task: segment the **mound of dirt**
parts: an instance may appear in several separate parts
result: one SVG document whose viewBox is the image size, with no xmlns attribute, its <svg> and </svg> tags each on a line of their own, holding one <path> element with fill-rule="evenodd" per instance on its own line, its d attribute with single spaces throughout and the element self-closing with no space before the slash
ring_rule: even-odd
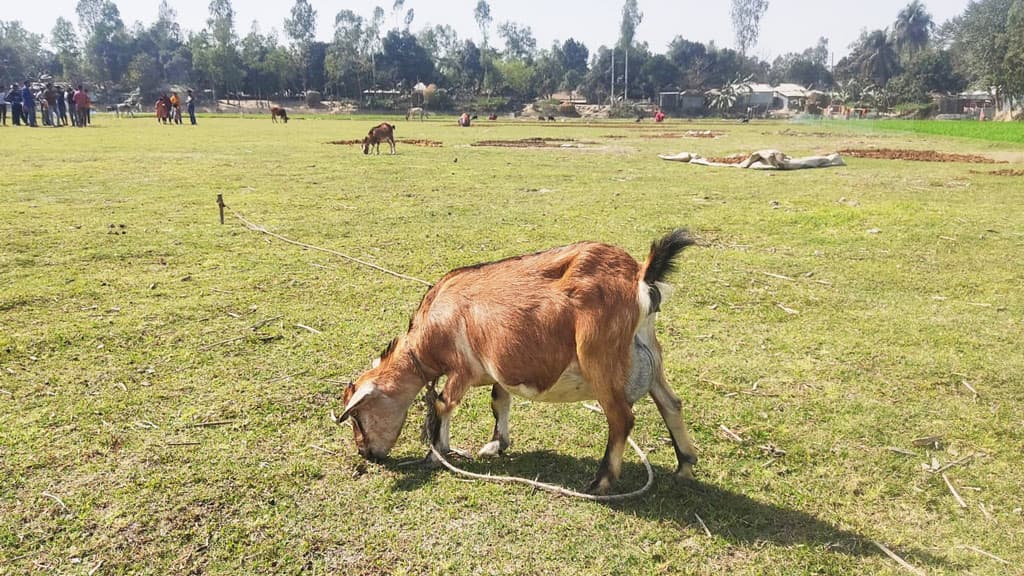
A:
<svg viewBox="0 0 1024 576">
<path fill-rule="evenodd" d="M 409 139 L 407 140 L 401 139 L 395 141 L 401 144 L 407 144 L 416 146 L 427 147 L 442 147 L 443 143 L 442 142 L 425 139 Z"/>
<path fill-rule="evenodd" d="M 485 140 L 472 143 L 471 146 L 510 147 L 510 148 L 551 147 L 560 147 L 565 143 L 573 142 L 576 140 L 569 138 L 534 137 L 536 138 L 528 138 L 517 140 Z"/>
<path fill-rule="evenodd" d="M 985 171 L 971 170 L 970 173 L 975 174 L 994 175 L 999 176 L 1020 177 L 1024 177 L 1024 170 L 1003 169 L 1001 170 L 989 171 Z"/>
<path fill-rule="evenodd" d="M 725 136 L 724 132 L 709 130 L 690 130 L 683 134 L 683 137 L 690 138 L 714 139 Z"/>
<path fill-rule="evenodd" d="M 425 147 L 442 147 L 443 143 L 441 142 L 423 139 L 410 139 L 406 140 L 400 139 L 396 139 L 396 144 L 404 144 Z M 327 142 L 328 144 L 339 145 L 349 145 L 362 144 L 362 139 L 357 139 L 355 140 L 336 140 Z"/>
<path fill-rule="evenodd" d="M 952 162 L 986 164 L 1000 164 L 1005 162 L 977 155 L 949 153 L 945 153 L 927 150 L 887 149 L 851 149 L 839 150 L 840 154 L 850 157 L 874 159 L 918 161 L 925 162 Z"/>
<path fill-rule="evenodd" d="M 732 155 L 734 156 L 720 157 L 709 157 L 705 159 L 713 163 L 732 164 L 740 164 L 749 157 L 746 155 Z"/>
<path fill-rule="evenodd" d="M 774 132 L 765 131 L 760 134 L 768 136 L 776 135 L 794 137 L 813 137 L 828 138 L 840 136 L 840 134 L 829 132 L 803 132 L 791 130 L 789 127 L 783 130 Z"/>
</svg>

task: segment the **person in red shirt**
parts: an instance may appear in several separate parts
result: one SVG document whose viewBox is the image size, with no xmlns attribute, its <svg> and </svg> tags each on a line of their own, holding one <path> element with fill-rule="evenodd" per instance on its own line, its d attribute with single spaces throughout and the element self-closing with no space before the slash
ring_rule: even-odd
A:
<svg viewBox="0 0 1024 576">
<path fill-rule="evenodd" d="M 75 112 L 77 116 L 77 127 L 85 127 L 89 122 L 89 111 L 91 104 L 91 102 L 87 92 L 82 85 L 79 85 L 73 97 L 75 106 Z"/>
</svg>

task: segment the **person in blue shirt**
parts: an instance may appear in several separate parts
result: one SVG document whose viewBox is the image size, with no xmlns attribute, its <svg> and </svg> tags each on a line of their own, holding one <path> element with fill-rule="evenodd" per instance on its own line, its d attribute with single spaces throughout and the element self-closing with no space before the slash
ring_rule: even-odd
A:
<svg viewBox="0 0 1024 576">
<path fill-rule="evenodd" d="M 21 125 L 22 112 L 21 99 L 21 93 L 16 84 L 12 84 L 8 93 L 6 94 L 5 99 L 11 105 L 13 125 L 17 126 Z"/>
<path fill-rule="evenodd" d="M 32 92 L 30 83 L 27 79 L 23 85 L 21 96 L 22 102 L 22 113 L 27 125 L 34 127 L 37 127 L 35 110 L 35 98 Z"/>
<path fill-rule="evenodd" d="M 190 119 L 190 125 L 197 125 L 195 114 L 195 100 L 193 92 L 190 88 L 187 92 L 187 109 Z"/>
</svg>

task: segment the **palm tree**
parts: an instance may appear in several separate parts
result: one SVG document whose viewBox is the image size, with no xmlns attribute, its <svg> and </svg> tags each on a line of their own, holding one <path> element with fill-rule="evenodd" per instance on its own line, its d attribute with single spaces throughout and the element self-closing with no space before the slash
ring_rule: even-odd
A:
<svg viewBox="0 0 1024 576">
<path fill-rule="evenodd" d="M 911 57 L 918 51 L 926 46 L 935 27 L 932 17 L 920 0 L 914 0 L 900 11 L 894 26 L 893 34 L 896 47 L 900 53 L 904 53 Z"/>
<path fill-rule="evenodd" d="M 867 34 L 863 39 L 858 63 L 862 77 L 869 79 L 879 86 L 885 86 L 891 78 L 897 75 L 899 71 L 899 59 L 893 44 L 886 32 L 882 30 L 876 30 Z"/>
</svg>

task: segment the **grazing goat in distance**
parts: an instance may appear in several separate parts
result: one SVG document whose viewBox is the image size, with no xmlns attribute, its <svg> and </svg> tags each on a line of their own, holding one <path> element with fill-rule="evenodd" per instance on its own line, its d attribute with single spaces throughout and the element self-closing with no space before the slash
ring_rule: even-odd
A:
<svg viewBox="0 0 1024 576">
<path fill-rule="evenodd" d="M 585 242 L 451 271 L 426 293 L 405 334 L 392 341 L 371 369 L 347 386 L 342 397 L 346 407 L 338 422 L 351 418 L 357 451 L 369 459 L 384 459 L 395 444 L 418 391 L 446 376 L 444 390 L 429 407 L 428 432 L 432 445 L 441 455 L 449 451 L 450 418 L 471 387 L 490 386 L 495 425 L 492 440 L 479 453 L 487 457 L 501 453 L 510 445 L 509 430 L 510 394 L 537 401 L 566 403 L 596 398 L 608 421 L 608 443 L 590 491 L 604 493 L 620 475 L 624 446 L 634 424 L 632 404 L 648 393 L 652 397 L 669 430 L 678 461 L 677 476 L 690 478 L 697 454 L 681 417 L 681 402 L 666 382 L 660 345 L 655 334 L 655 321 L 666 287 L 662 282 L 680 253 L 695 242 L 685 230 L 677 230 L 654 242 L 642 265 L 622 249 L 607 244 Z"/>
<path fill-rule="evenodd" d="M 395 155 L 395 147 L 394 134 L 395 126 L 386 122 L 384 122 L 373 128 L 369 132 L 362 142 L 364 154 L 369 154 L 370 148 L 375 147 L 378 156 L 380 153 L 380 142 L 387 141 L 390 147 L 390 154 Z"/>
<path fill-rule="evenodd" d="M 272 117 L 272 122 L 277 123 L 279 118 L 285 123 L 287 123 L 289 119 L 286 109 L 282 107 L 277 106 L 273 106 L 270 110 Z"/>
</svg>

